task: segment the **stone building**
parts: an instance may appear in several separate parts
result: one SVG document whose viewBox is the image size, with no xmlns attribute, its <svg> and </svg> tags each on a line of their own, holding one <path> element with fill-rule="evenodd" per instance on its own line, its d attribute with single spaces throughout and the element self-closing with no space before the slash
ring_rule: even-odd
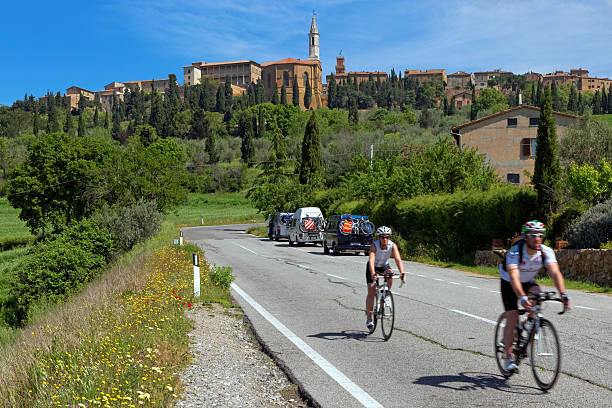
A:
<svg viewBox="0 0 612 408">
<path fill-rule="evenodd" d="M 433 69 L 424 71 L 416 70 L 405 70 L 405 78 L 414 78 L 419 85 L 426 82 L 442 81 L 445 87 L 447 84 L 447 77 L 445 69 Z"/>
<path fill-rule="evenodd" d="M 195 62 L 190 65 L 183 67 L 183 83 L 186 85 L 192 85 L 199 84 L 202 78 L 208 77 L 219 82 L 224 83 L 229 75 L 231 84 L 245 88 L 252 83 L 256 83 L 260 80 L 262 68 L 259 63 L 249 60 L 239 60 L 235 61 L 207 63 L 205 61 Z"/>
<path fill-rule="evenodd" d="M 463 72 L 464 71 L 460 71 L 455 73 L 447 75 L 447 88 L 454 88 L 458 89 L 465 88 L 470 88 L 473 84 L 473 79 L 472 74 Z"/>
<path fill-rule="evenodd" d="M 525 184 L 530 182 L 530 177 L 525 175 L 525 171 L 533 175 L 537 147 L 536 142 L 540 108 L 526 105 L 522 105 L 451 128 L 451 134 L 459 147 L 478 148 L 479 153 L 484 153 L 498 175 L 508 182 L 518 184 Z M 579 117 L 574 115 L 553 111 L 553 116 L 557 126 L 557 136 L 561 138 L 569 126 L 577 121 Z"/>
<path fill-rule="evenodd" d="M 515 75 L 512 72 L 502 71 L 500 69 L 496 69 L 491 71 L 474 72 L 474 85 L 477 90 L 483 89 L 488 87 L 488 81 L 495 78 L 502 80 L 506 77 Z"/>
<path fill-rule="evenodd" d="M 74 110 L 78 109 L 78 105 L 80 98 L 84 98 L 92 102 L 95 98 L 94 92 L 75 86 L 73 86 L 66 89 L 66 95 L 69 99 L 70 106 L 70 110 Z"/>
<path fill-rule="evenodd" d="M 93 92 L 95 101 L 99 102 L 103 110 L 110 111 L 114 96 L 122 100 L 126 90 L 134 91 L 135 89 L 139 89 L 150 94 L 154 90 L 165 95 L 165 90 L 170 87 L 170 74 L 169 77 L 165 79 L 157 79 L 120 82 L 114 81 L 104 86 L 104 90 Z"/>
<path fill-rule="evenodd" d="M 374 81 L 378 81 L 382 82 L 387 80 L 387 72 L 371 71 L 367 71 L 353 72 L 353 71 L 346 73 L 346 69 L 344 63 L 344 57 L 339 56 L 336 57 L 337 63 L 335 67 L 335 82 L 338 84 L 346 84 L 349 80 L 353 82 L 356 80 L 358 84 L 369 81 L 371 79 Z M 328 85 L 331 79 L 331 74 L 326 76 L 326 82 Z"/>
</svg>

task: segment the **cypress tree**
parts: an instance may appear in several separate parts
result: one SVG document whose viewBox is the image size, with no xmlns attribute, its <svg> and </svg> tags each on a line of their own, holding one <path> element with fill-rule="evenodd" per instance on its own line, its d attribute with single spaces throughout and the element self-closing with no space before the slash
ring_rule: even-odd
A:
<svg viewBox="0 0 612 408">
<path fill-rule="evenodd" d="M 205 146 L 208 157 L 209 163 L 219 163 L 219 153 L 216 144 L 215 135 L 213 131 L 209 131 L 205 142 Z"/>
<path fill-rule="evenodd" d="M 357 106 L 356 96 L 352 98 L 350 98 L 349 105 L 348 120 L 351 125 L 356 126 L 358 126 L 357 125 L 359 121 L 359 116 Z"/>
<path fill-rule="evenodd" d="M 600 98 L 600 94 L 599 90 L 597 90 L 594 95 L 592 103 L 592 106 L 593 114 L 599 114 L 602 112 L 600 111 L 601 105 Z"/>
<path fill-rule="evenodd" d="M 220 113 L 224 113 L 226 109 L 225 92 L 224 86 L 220 85 L 217 89 L 216 98 L 216 111 Z"/>
<path fill-rule="evenodd" d="M 66 120 L 64 126 L 64 132 L 70 134 L 71 129 L 72 131 L 73 125 L 72 116 L 70 112 L 67 112 L 66 116 Z"/>
<path fill-rule="evenodd" d="M 577 112 L 579 115 L 583 115 L 584 113 L 584 104 L 583 100 L 582 93 L 578 93 Z"/>
<path fill-rule="evenodd" d="M 279 99 L 277 85 L 275 81 L 273 86 L 271 102 L 276 105 L 279 103 Z"/>
<path fill-rule="evenodd" d="M 306 126 L 302 146 L 302 151 L 299 176 L 300 182 L 302 184 L 309 184 L 313 179 L 317 175 L 322 171 L 322 151 L 321 142 L 316 115 L 316 111 L 312 110 L 310 118 Z"/>
<path fill-rule="evenodd" d="M 305 87 L 304 102 L 304 106 L 307 110 L 310 108 L 312 96 L 312 89 L 310 85 L 310 81 L 309 78 L 306 82 Z"/>
<path fill-rule="evenodd" d="M 446 97 L 443 98 L 442 109 L 443 113 L 446 117 L 448 114 L 448 101 Z"/>
<path fill-rule="evenodd" d="M 233 92 L 231 84 L 231 79 L 228 75 L 227 77 L 226 75 L 224 87 L 225 85 L 225 96 L 226 110 L 230 110 L 232 108 L 233 96 Z"/>
<path fill-rule="evenodd" d="M 94 124 L 94 127 L 98 127 L 99 125 L 99 113 L 97 105 L 94 114 L 93 120 Z"/>
<path fill-rule="evenodd" d="M 247 165 L 251 168 L 254 155 L 254 146 L 253 142 L 255 130 L 253 126 L 253 119 L 249 116 L 251 115 L 244 113 L 240 119 L 239 127 L 239 131 L 241 134 L 242 141 L 241 144 L 241 155 L 243 162 L 247 163 Z"/>
<path fill-rule="evenodd" d="M 293 85 L 293 93 L 292 102 L 294 106 L 299 106 L 299 89 L 296 76 L 294 76 Z"/>
<path fill-rule="evenodd" d="M 601 91 L 600 107 L 600 111 L 602 114 L 609 113 L 607 112 L 608 104 L 608 97 L 605 90 L 605 86 L 602 86 Z"/>
<path fill-rule="evenodd" d="M 539 106 L 540 105 L 541 105 L 542 87 L 542 80 L 539 80 L 538 83 L 537 87 L 535 104 Z"/>
<path fill-rule="evenodd" d="M 47 133 L 56 132 L 59 130 L 59 125 L 58 121 L 56 103 L 56 99 L 52 93 L 49 93 L 47 99 L 47 116 L 48 114 L 47 123 Z"/>
<path fill-rule="evenodd" d="M 39 130 L 40 132 L 39 115 L 36 107 L 35 105 L 33 115 L 34 113 L 33 120 L 33 132 L 35 136 L 38 136 Z"/>
<path fill-rule="evenodd" d="M 472 94 L 470 110 L 470 120 L 475 120 L 477 116 L 477 110 L 475 107 L 476 98 L 476 94 L 475 87 L 472 87 Z"/>
<path fill-rule="evenodd" d="M 259 79 L 257 83 L 256 90 L 256 104 L 260 104 L 264 102 L 265 100 L 265 91 L 263 83 L 263 80 Z"/>
<path fill-rule="evenodd" d="M 120 118 L 119 113 L 116 109 L 115 112 L 112 116 L 112 120 L 113 124 L 111 132 L 111 135 L 114 140 L 120 141 L 121 131 Z"/>
<path fill-rule="evenodd" d="M 164 125 L 165 121 L 163 108 L 161 96 L 157 91 L 152 94 L 151 105 L 151 109 L 150 113 L 149 124 L 154 127 L 159 135 L 164 135 Z"/>
<path fill-rule="evenodd" d="M 336 103 L 337 87 L 335 76 L 334 74 L 331 74 L 330 78 L 328 82 L 328 87 L 327 91 L 328 99 L 328 109 L 332 109 L 336 107 Z M 370 79 L 372 78 L 370 73 Z"/>
<path fill-rule="evenodd" d="M 455 115 L 456 113 L 455 96 L 453 96 L 450 101 L 448 111 L 448 115 Z"/>
<path fill-rule="evenodd" d="M 109 128 L 109 121 L 108 112 L 105 112 L 105 115 L 104 128 L 107 129 Z"/>
<path fill-rule="evenodd" d="M 78 127 L 77 132 L 78 130 L 78 136 L 81 137 L 85 136 L 85 128 L 84 115 L 82 114 L 79 115 Z"/>
<path fill-rule="evenodd" d="M 558 90 L 556 84 L 556 83 L 553 79 L 552 83 L 551 88 L 552 110 L 556 111 L 560 111 L 561 109 Z"/>
<path fill-rule="evenodd" d="M 262 138 L 266 136 L 266 127 L 263 109 L 262 108 L 260 104 L 259 108 L 258 117 L 258 128 L 257 126 L 258 132 L 258 138 Z"/>
<path fill-rule="evenodd" d="M 568 105 L 567 109 L 570 111 L 575 112 L 577 111 L 577 99 L 576 88 L 573 84 L 570 89 L 570 93 L 568 101 Z"/>
<path fill-rule="evenodd" d="M 535 82 L 532 82 L 531 85 L 531 91 L 530 95 L 529 102 L 531 105 L 534 105 L 536 100 L 536 87 Z"/>
<path fill-rule="evenodd" d="M 287 104 L 287 95 L 285 85 L 283 84 L 281 88 L 281 93 L 280 104 L 285 105 Z"/>
<path fill-rule="evenodd" d="M 607 112 L 610 114 L 612 114 L 612 83 L 611 83 L 608 90 L 608 97 Z"/>
<path fill-rule="evenodd" d="M 539 214 L 538 217 L 545 223 L 549 222 L 558 205 L 558 188 L 561 171 L 559 159 L 557 155 L 558 149 L 558 142 L 556 134 L 556 124 L 552 112 L 551 90 L 547 87 L 543 93 L 538 126 L 536 144 L 537 146 L 534 173 L 532 183 L 538 195 L 537 201 Z"/>
</svg>

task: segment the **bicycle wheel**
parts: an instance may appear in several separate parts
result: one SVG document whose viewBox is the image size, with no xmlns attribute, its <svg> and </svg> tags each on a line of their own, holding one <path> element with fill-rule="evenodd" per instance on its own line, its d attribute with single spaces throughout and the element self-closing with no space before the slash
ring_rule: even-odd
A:
<svg viewBox="0 0 612 408">
<path fill-rule="evenodd" d="M 505 313 L 502 313 L 498 319 L 497 324 L 495 329 L 494 340 L 494 349 L 496 362 L 499 370 L 502 375 L 507 378 L 512 376 L 513 372 L 505 370 L 506 349 L 504 342 L 504 331 L 506 324 L 506 318 Z M 517 347 L 516 342 L 516 330 L 515 333 L 515 338 L 513 342 L 513 347 Z"/>
<path fill-rule="evenodd" d="M 390 291 L 387 291 L 385 295 L 381 299 L 380 307 L 381 315 L 381 328 L 384 339 L 386 341 L 390 338 L 393 331 L 394 323 L 394 302 L 392 294 Z"/>
<path fill-rule="evenodd" d="M 560 370 L 561 358 L 561 351 L 558 336 L 554 327 L 551 322 L 545 319 L 540 319 L 540 328 L 532 336 L 530 347 L 530 360 L 532 372 L 539 387 L 543 390 L 547 390 L 553 387 L 558 378 Z"/>
</svg>

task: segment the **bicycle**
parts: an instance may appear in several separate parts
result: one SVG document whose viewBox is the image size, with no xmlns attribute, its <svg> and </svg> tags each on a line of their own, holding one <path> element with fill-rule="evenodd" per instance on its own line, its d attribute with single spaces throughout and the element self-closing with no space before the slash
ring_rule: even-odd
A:
<svg viewBox="0 0 612 408">
<path fill-rule="evenodd" d="M 537 303 L 530 309 L 519 309 L 519 320 L 516 327 L 513 345 L 513 361 L 518 367 L 522 359 L 527 357 L 528 346 L 531 370 L 537 384 L 543 390 L 547 390 L 553 387 L 558 378 L 561 362 L 561 352 L 559 339 L 556 330 L 551 322 L 542 316 L 542 303 L 548 301 L 557 301 L 563 303 L 563 310 L 557 314 L 561 315 L 567 311 L 567 304 L 560 298 L 553 298 L 555 291 L 548 291 L 528 296 Z M 506 355 L 504 341 L 504 330 L 506 317 L 505 312 L 500 315 L 495 329 L 494 346 L 496 362 L 500 371 L 505 378 L 512 376 L 513 372 L 505 370 L 504 365 Z M 532 311 L 534 312 L 532 317 L 524 317 Z"/>
<path fill-rule="evenodd" d="M 383 275 L 383 282 L 381 285 L 378 278 L 370 284 L 373 288 L 376 284 L 376 297 L 372 314 L 373 326 L 368 329 L 370 335 L 374 332 L 377 326 L 378 318 L 381 322 L 381 330 L 385 341 L 388 341 L 393 331 L 394 325 L 394 302 L 392 293 L 388 286 L 388 279 L 394 277 L 400 276 L 400 274 L 389 273 Z M 404 283 L 400 281 L 400 289 Z"/>
</svg>

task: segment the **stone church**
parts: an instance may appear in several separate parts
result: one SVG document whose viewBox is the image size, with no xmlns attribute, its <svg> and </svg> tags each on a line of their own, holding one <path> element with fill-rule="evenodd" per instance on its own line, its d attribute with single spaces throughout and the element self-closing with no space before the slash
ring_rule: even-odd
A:
<svg viewBox="0 0 612 408">
<path fill-rule="evenodd" d="M 310 30 L 308 37 L 309 47 L 309 55 L 308 60 L 304 60 L 289 58 L 278 61 L 262 63 L 262 78 L 264 85 L 266 100 L 271 100 L 274 91 L 278 92 L 278 100 L 280 101 L 282 87 L 285 87 L 287 98 L 287 103 L 291 104 L 293 100 L 293 90 L 294 82 L 297 82 L 299 93 L 299 106 L 303 109 L 313 108 L 314 109 L 324 106 L 322 100 L 322 69 L 321 62 L 319 58 L 319 34 L 314 15 L 313 14 Z M 312 93 L 311 102 L 309 107 L 304 107 L 304 98 L 307 82 L 309 82 L 312 89 Z"/>
</svg>

